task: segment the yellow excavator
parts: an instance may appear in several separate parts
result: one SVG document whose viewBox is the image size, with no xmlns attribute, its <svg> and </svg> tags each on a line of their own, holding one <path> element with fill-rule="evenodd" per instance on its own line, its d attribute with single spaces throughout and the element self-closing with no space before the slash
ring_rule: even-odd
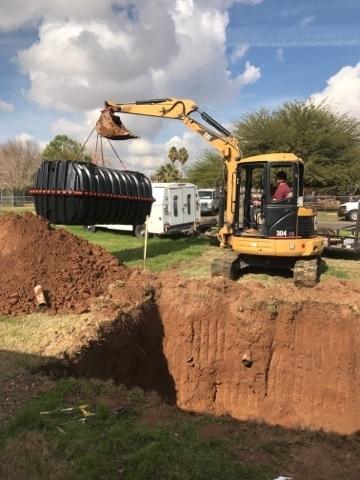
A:
<svg viewBox="0 0 360 480">
<path fill-rule="evenodd" d="M 238 141 L 228 130 L 206 113 L 200 110 L 194 101 L 189 99 L 163 98 L 121 104 L 110 101 L 105 101 L 105 107 L 97 124 L 97 132 L 108 139 L 135 138 L 124 126 L 116 113 L 122 113 L 180 120 L 191 130 L 200 135 L 220 153 L 224 162 L 223 188 L 221 190 L 221 200 L 218 237 L 221 247 L 227 249 L 226 254 L 212 261 L 211 270 L 212 276 L 222 276 L 233 279 L 237 278 L 243 268 L 250 266 L 290 269 L 293 273 L 295 285 L 313 287 L 319 279 L 319 267 L 324 241 L 316 232 L 316 214 L 313 209 L 303 206 L 304 165 L 302 159 L 291 153 L 278 153 L 264 154 L 243 158 Z M 194 118 L 194 113 L 199 114 L 205 124 Z"/>
</svg>

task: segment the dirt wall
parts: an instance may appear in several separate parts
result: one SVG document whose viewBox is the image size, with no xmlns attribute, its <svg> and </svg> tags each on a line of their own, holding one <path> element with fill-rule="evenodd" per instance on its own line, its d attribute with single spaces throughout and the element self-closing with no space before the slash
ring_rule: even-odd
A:
<svg viewBox="0 0 360 480">
<path fill-rule="evenodd" d="M 163 288 L 158 301 L 159 310 L 164 329 L 164 353 L 176 386 L 177 405 L 182 409 L 219 414 L 229 414 L 238 419 L 255 419 L 290 427 L 301 427 L 346 433 L 352 433 L 360 429 L 360 368 L 360 318 L 353 305 L 339 305 L 317 302 L 311 299 L 293 302 L 288 300 L 275 299 L 258 302 L 253 296 L 243 299 L 239 287 L 223 291 L 221 285 L 207 288 L 207 296 L 201 289 L 188 287 Z"/>
</svg>

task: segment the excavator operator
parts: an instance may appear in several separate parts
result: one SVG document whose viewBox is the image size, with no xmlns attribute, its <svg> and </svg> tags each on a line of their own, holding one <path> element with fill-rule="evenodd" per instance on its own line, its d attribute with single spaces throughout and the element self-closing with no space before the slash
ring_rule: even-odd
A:
<svg viewBox="0 0 360 480">
<path fill-rule="evenodd" d="M 287 176 L 286 172 L 282 171 L 279 171 L 276 176 L 276 182 L 277 186 L 275 191 L 273 195 L 273 201 L 277 202 L 289 197 L 291 190 L 287 182 Z"/>
</svg>

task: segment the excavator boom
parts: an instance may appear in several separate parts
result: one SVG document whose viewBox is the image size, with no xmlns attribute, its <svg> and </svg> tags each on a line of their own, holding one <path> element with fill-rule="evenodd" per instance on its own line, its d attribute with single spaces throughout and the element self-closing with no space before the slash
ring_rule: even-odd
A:
<svg viewBox="0 0 360 480">
<path fill-rule="evenodd" d="M 229 161 L 232 160 L 239 161 L 241 154 L 237 139 L 224 127 L 209 115 L 205 112 L 201 111 L 195 102 L 189 99 L 163 98 L 165 99 L 155 99 L 138 101 L 131 103 L 121 104 L 111 101 L 106 101 L 105 106 L 110 112 L 115 113 L 115 112 L 163 118 L 176 119 L 182 121 L 187 127 L 200 135 L 222 154 L 225 160 Z M 198 112 L 207 125 L 206 126 L 190 116 L 194 112 Z"/>
<path fill-rule="evenodd" d="M 115 113 L 122 113 L 180 120 L 189 129 L 198 134 L 214 148 L 219 152 L 223 159 L 226 168 L 227 186 L 227 194 L 226 205 L 230 207 L 233 203 L 233 198 L 235 176 L 233 174 L 242 155 L 239 147 L 238 140 L 224 127 L 209 115 L 205 112 L 201 111 L 195 102 L 189 99 L 165 98 L 161 99 L 155 99 L 138 101 L 131 103 L 117 103 L 113 101 L 106 101 L 104 109 L 97 125 L 97 129 L 98 133 L 104 136 L 110 137 L 104 133 L 103 123 L 110 117 L 118 123 L 116 119 Z M 233 214 L 230 208 L 225 208 L 225 222 L 231 225 L 233 220 Z M 121 129 L 117 130 L 116 126 L 114 121 L 114 138 L 118 140 L 122 138 Z M 196 111 L 205 123 L 200 122 L 191 116 Z M 126 129 L 124 139 L 131 138 L 128 131 Z M 120 122 L 122 130 L 124 125 Z"/>
</svg>

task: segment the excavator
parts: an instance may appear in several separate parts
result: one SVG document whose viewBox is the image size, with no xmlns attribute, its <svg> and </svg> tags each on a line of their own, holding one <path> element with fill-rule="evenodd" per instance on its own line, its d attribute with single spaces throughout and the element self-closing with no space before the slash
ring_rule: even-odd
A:
<svg viewBox="0 0 360 480">
<path fill-rule="evenodd" d="M 109 139 L 135 138 L 124 126 L 117 114 L 130 114 L 180 120 L 188 128 L 199 135 L 220 153 L 223 159 L 224 169 L 221 193 L 218 239 L 221 247 L 226 249 L 226 253 L 212 262 L 211 269 L 212 276 L 221 276 L 233 279 L 237 278 L 245 267 L 262 267 L 289 269 L 293 272 L 294 283 L 298 286 L 312 287 L 318 282 L 320 260 L 324 245 L 324 239 L 316 234 L 316 211 L 303 205 L 304 164 L 302 159 L 292 153 L 278 153 L 262 154 L 244 158 L 237 140 L 231 132 L 198 107 L 194 101 L 189 99 L 163 98 L 121 104 L 113 101 L 106 101 L 104 109 L 97 123 L 97 133 Z M 279 183 L 286 184 L 282 189 L 283 195 L 276 194 Z M 197 120 L 199 114 L 204 123 Z"/>
</svg>

